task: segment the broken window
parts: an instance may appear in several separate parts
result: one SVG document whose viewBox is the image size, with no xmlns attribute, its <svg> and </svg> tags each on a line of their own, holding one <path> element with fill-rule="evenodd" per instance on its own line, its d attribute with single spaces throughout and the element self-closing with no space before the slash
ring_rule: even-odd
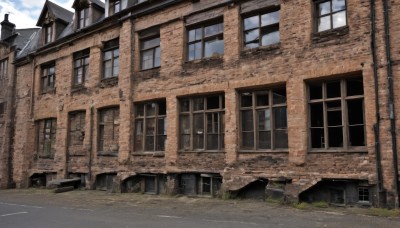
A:
<svg viewBox="0 0 400 228">
<path fill-rule="evenodd" d="M 78 11 L 78 17 L 79 21 L 78 25 L 79 27 L 77 28 L 83 28 L 89 25 L 89 8 L 84 8 Z"/>
<path fill-rule="evenodd" d="M 156 194 L 157 192 L 157 185 L 156 180 L 157 182 L 157 177 L 154 175 L 145 175 L 144 177 L 145 189 L 145 193 L 150 194 Z"/>
<path fill-rule="evenodd" d="M 225 107 L 223 95 L 212 95 L 205 97 L 197 97 L 181 99 L 180 102 L 180 121 L 179 125 L 180 129 L 180 149 L 186 151 L 221 151 L 224 147 L 224 111 Z"/>
<path fill-rule="evenodd" d="M 314 83 L 309 83 L 309 98 L 310 128 L 311 148 L 345 148 L 361 146 L 365 146 L 365 130 L 363 85 L 362 78 L 352 78 L 326 82 Z"/>
<path fill-rule="evenodd" d="M 165 144 L 167 136 L 166 133 L 166 101 L 154 101 L 152 102 L 143 103 L 135 105 L 135 132 L 134 136 L 135 144 L 135 152 L 141 152 L 146 151 L 150 152 L 155 151 L 165 151 Z"/>
<path fill-rule="evenodd" d="M 38 133 L 37 132 L 38 137 L 38 157 L 41 158 L 53 158 L 55 153 L 55 149 L 56 129 L 56 119 L 54 118 L 50 118 L 52 119 L 47 119 L 38 121 L 37 123 L 38 129 L 37 127 Z"/>
<path fill-rule="evenodd" d="M 99 190 L 105 191 L 110 190 L 112 190 L 113 186 L 113 183 L 116 176 L 116 174 L 100 174 L 96 176 L 96 189 Z"/>
<path fill-rule="evenodd" d="M 48 24 L 44 26 L 45 36 L 45 44 L 47 44 L 53 41 L 53 30 L 52 26 L 53 26 L 51 22 L 50 24 Z"/>
<path fill-rule="evenodd" d="M 114 154 L 118 152 L 119 138 L 119 108 L 108 108 L 99 111 L 99 146 L 98 150 L 101 154 L 105 154 L 109 153 Z"/>
<path fill-rule="evenodd" d="M 7 79 L 7 74 L 8 70 L 7 72 L 8 64 L 8 59 L 3 59 L 5 60 L 0 60 L 0 86 L 2 86 Z"/>
<path fill-rule="evenodd" d="M 319 32 L 330 30 L 342 27 L 347 25 L 346 6 L 346 0 L 319 0 L 315 1 L 316 23 L 316 31 Z"/>
<path fill-rule="evenodd" d="M 220 56 L 224 54 L 223 23 L 210 24 L 201 26 L 193 28 L 188 30 L 188 60 L 190 61 L 198 59 L 212 57 L 216 56 Z"/>
<path fill-rule="evenodd" d="M 81 111 L 79 112 L 74 112 L 69 114 L 69 148 L 68 150 L 70 155 L 81 155 L 83 151 L 83 145 L 85 137 L 85 115 L 86 115 L 85 111 Z"/>
<path fill-rule="evenodd" d="M 368 202 L 370 201 L 370 197 L 369 188 L 367 187 L 359 187 L 358 190 L 358 198 L 359 202 Z"/>
<path fill-rule="evenodd" d="M 111 78 L 114 77 L 118 77 L 119 69 L 119 38 L 116 38 L 116 39 L 109 41 L 104 44 L 103 55 L 103 79 Z"/>
<path fill-rule="evenodd" d="M 205 174 L 201 174 L 200 177 L 200 184 L 201 188 L 200 191 L 202 195 L 217 195 L 222 183 L 222 179 L 220 176 L 216 175 Z"/>
<path fill-rule="evenodd" d="M 90 49 L 85 49 L 85 50 L 78 52 L 74 53 L 74 80 L 73 85 L 76 86 L 83 85 L 85 80 L 87 79 L 89 72 L 89 61 Z"/>
<path fill-rule="evenodd" d="M 245 92 L 240 93 L 240 107 L 241 129 L 241 148 L 247 150 L 263 150 L 283 148 L 288 148 L 287 118 L 286 95 L 286 90 L 284 87 L 270 90 L 265 90 Z"/>
<path fill-rule="evenodd" d="M 262 46 L 266 46 L 278 43 L 280 42 L 279 25 L 279 9 L 260 14 L 259 14 L 244 18 L 244 38 L 244 46 L 248 48 L 254 48 Z"/>
<path fill-rule="evenodd" d="M 160 36 L 156 34 L 156 37 L 148 37 L 141 40 L 140 41 L 140 49 L 141 69 L 144 70 L 150 69 L 152 68 L 159 67 L 160 65 Z"/>
<path fill-rule="evenodd" d="M 42 93 L 45 93 L 54 90 L 55 86 L 55 65 L 56 64 L 52 63 L 50 64 L 49 64 L 42 66 L 41 85 L 41 89 Z"/>
<path fill-rule="evenodd" d="M 109 3 L 109 15 L 112 15 L 121 11 L 122 7 L 121 9 L 121 1 L 119 0 L 110 0 Z"/>
</svg>

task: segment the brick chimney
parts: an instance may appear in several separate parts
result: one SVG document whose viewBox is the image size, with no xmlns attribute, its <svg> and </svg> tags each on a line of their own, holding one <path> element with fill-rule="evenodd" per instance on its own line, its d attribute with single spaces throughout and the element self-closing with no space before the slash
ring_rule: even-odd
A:
<svg viewBox="0 0 400 228">
<path fill-rule="evenodd" d="M 1 37 L 0 39 L 3 40 L 9 37 L 14 34 L 15 30 L 15 24 L 9 22 L 8 18 L 9 14 L 5 14 L 4 19 L 0 24 L 1 26 Z"/>
</svg>

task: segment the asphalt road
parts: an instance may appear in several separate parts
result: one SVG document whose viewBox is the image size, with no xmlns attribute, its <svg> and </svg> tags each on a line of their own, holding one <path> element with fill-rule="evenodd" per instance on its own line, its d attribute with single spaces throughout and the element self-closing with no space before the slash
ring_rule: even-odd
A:
<svg viewBox="0 0 400 228">
<path fill-rule="evenodd" d="M 176 198 L 133 194 L 112 194 L 95 191 L 75 191 L 66 193 L 56 194 L 46 190 L 2 190 L 0 194 L 0 228 L 17 227 L 58 227 L 97 227 L 156 227 L 181 228 L 224 227 L 234 228 L 239 227 L 347 227 L 400 227 L 400 218 L 384 218 L 353 214 L 351 210 L 345 209 L 322 211 L 308 211 L 298 210 L 293 208 L 253 201 L 222 200 L 180 197 Z"/>
</svg>

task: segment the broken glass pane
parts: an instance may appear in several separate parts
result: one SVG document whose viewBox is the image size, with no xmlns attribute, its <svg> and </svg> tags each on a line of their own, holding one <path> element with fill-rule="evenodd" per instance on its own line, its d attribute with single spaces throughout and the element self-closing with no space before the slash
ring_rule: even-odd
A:
<svg viewBox="0 0 400 228">
<path fill-rule="evenodd" d="M 349 146 L 365 146 L 365 138 L 364 125 L 359 125 L 361 126 L 350 126 L 349 129 L 350 139 Z"/>
<path fill-rule="evenodd" d="M 359 78 L 355 79 L 350 79 L 346 80 L 347 92 L 347 96 L 363 95 L 364 94 L 363 87 L 363 82 L 362 78 Z"/>
<path fill-rule="evenodd" d="M 325 146 L 324 139 L 325 141 L 324 134 L 324 129 L 322 128 L 312 128 L 311 131 L 311 147 L 314 148 L 324 148 Z"/>
<path fill-rule="evenodd" d="M 316 104 L 310 104 L 310 113 L 311 127 L 323 127 L 324 122 L 323 119 L 323 105 L 322 103 L 318 103 Z"/>
<path fill-rule="evenodd" d="M 330 82 L 326 84 L 327 90 L 327 98 L 330 98 L 341 97 L 341 92 L 340 81 L 333 81 L 335 82 Z"/>
<path fill-rule="evenodd" d="M 257 106 L 268 106 L 269 104 L 269 92 L 267 91 L 261 91 L 256 93 L 256 100 Z"/>
<path fill-rule="evenodd" d="M 286 103 L 286 89 L 284 88 L 280 89 L 273 90 L 273 104 L 282 104 Z"/>
<path fill-rule="evenodd" d="M 246 31 L 245 34 L 245 42 L 248 47 L 258 47 L 259 45 L 259 29 L 253 29 L 255 30 Z"/>
<path fill-rule="evenodd" d="M 188 112 L 190 109 L 190 104 L 189 100 L 186 99 L 181 101 L 180 110 L 182 112 Z"/>
<path fill-rule="evenodd" d="M 214 96 L 210 97 L 207 97 L 207 107 L 208 111 L 210 109 L 217 109 L 221 108 L 219 106 L 219 97 L 221 96 Z"/>
<path fill-rule="evenodd" d="M 166 102 L 162 101 L 158 102 L 158 115 L 166 115 Z"/>
<path fill-rule="evenodd" d="M 310 96 L 310 100 L 317 99 L 322 99 L 322 84 L 319 84 L 315 85 L 311 85 L 309 86 Z"/>
<path fill-rule="evenodd" d="M 271 149 L 271 132 L 269 131 L 258 131 L 258 148 L 261 149 Z"/>
<path fill-rule="evenodd" d="M 259 17 L 258 15 L 256 16 L 250 17 L 245 19 L 244 22 L 244 29 L 247 30 L 259 27 Z"/>
<path fill-rule="evenodd" d="M 343 128 L 341 127 L 328 127 L 329 141 L 329 147 L 343 147 Z"/>
<path fill-rule="evenodd" d="M 348 100 L 347 103 L 348 113 L 348 117 L 349 125 L 353 125 L 364 124 L 363 105 L 363 101 L 362 99 L 358 99 L 356 100 Z"/>
</svg>

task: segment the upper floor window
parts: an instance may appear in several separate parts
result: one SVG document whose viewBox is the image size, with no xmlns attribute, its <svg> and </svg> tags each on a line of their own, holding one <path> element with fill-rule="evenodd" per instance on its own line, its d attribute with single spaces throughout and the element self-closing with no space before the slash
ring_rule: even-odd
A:
<svg viewBox="0 0 400 228">
<path fill-rule="evenodd" d="M 53 41 L 53 31 L 52 24 L 47 24 L 47 26 L 46 24 L 44 28 L 45 32 L 45 44 L 49 43 Z"/>
<path fill-rule="evenodd" d="M 309 121 L 311 148 L 321 148 L 325 149 L 334 148 L 346 148 L 366 145 L 365 134 L 364 101 L 364 95 L 362 78 L 353 78 L 323 82 L 309 82 Z"/>
<path fill-rule="evenodd" d="M 160 65 L 160 38 L 159 36 L 157 37 L 149 38 L 141 40 L 141 48 L 141 69 L 144 70 L 153 68 L 161 66 Z"/>
<path fill-rule="evenodd" d="M 89 8 L 86 8 L 79 10 L 78 14 L 79 24 L 78 22 L 79 28 L 83 28 L 89 25 Z"/>
<path fill-rule="evenodd" d="M 147 151 L 165 151 L 165 144 L 167 136 L 166 133 L 166 101 L 156 101 L 154 102 L 149 102 L 141 104 L 138 104 L 134 107 L 136 108 L 135 115 L 135 144 L 134 142 L 136 152 Z"/>
<path fill-rule="evenodd" d="M 41 120 L 37 122 L 38 128 L 37 127 L 38 132 L 38 156 L 41 158 L 53 158 L 55 153 L 56 127 L 56 122 L 57 122 L 55 118 L 51 118 L 49 119 Z"/>
<path fill-rule="evenodd" d="M 109 5 L 109 15 L 112 15 L 121 11 L 121 1 L 119 0 L 110 0 Z"/>
<path fill-rule="evenodd" d="M 74 54 L 74 79 L 73 84 L 74 86 L 81 85 L 82 85 L 87 78 L 89 71 L 89 61 L 90 49 L 88 49 L 75 53 Z"/>
<path fill-rule="evenodd" d="M 119 38 L 109 41 L 104 44 L 103 57 L 103 79 L 111 78 L 114 77 L 118 77 L 119 69 Z"/>
<path fill-rule="evenodd" d="M 8 59 L 3 59 L 5 60 L 0 60 L 0 86 L 2 86 L 4 81 L 7 79 L 7 74 L 8 70 L 7 72 L 8 64 Z"/>
<path fill-rule="evenodd" d="M 224 147 L 224 128 L 225 130 L 224 114 L 225 104 L 223 95 L 212 95 L 204 97 L 195 97 L 183 99 L 180 102 L 180 115 L 179 119 L 180 139 L 180 149 L 186 151 L 221 151 Z"/>
<path fill-rule="evenodd" d="M 286 88 L 276 88 L 278 89 L 243 92 L 240 95 L 240 108 L 241 130 L 241 148 L 248 150 L 266 150 L 282 148 L 288 148 L 287 116 L 286 95 Z"/>
<path fill-rule="evenodd" d="M 247 48 L 254 48 L 262 46 L 266 46 L 278 43 L 280 42 L 279 25 L 279 10 L 272 11 L 244 18 L 244 46 Z"/>
<path fill-rule="evenodd" d="M 198 59 L 212 57 L 216 56 L 220 56 L 224 54 L 223 26 L 223 23 L 217 23 L 215 24 L 211 24 L 199 26 L 188 30 L 188 60 L 190 61 Z"/>
<path fill-rule="evenodd" d="M 315 1 L 316 19 L 316 28 L 317 32 L 320 32 L 330 30 L 337 28 L 342 27 L 347 25 L 346 6 L 346 0 L 321 0 Z"/>
<path fill-rule="evenodd" d="M 41 92 L 44 93 L 54 90 L 55 86 L 55 64 L 53 63 L 51 64 L 49 64 L 42 66 L 41 85 Z"/>
</svg>

